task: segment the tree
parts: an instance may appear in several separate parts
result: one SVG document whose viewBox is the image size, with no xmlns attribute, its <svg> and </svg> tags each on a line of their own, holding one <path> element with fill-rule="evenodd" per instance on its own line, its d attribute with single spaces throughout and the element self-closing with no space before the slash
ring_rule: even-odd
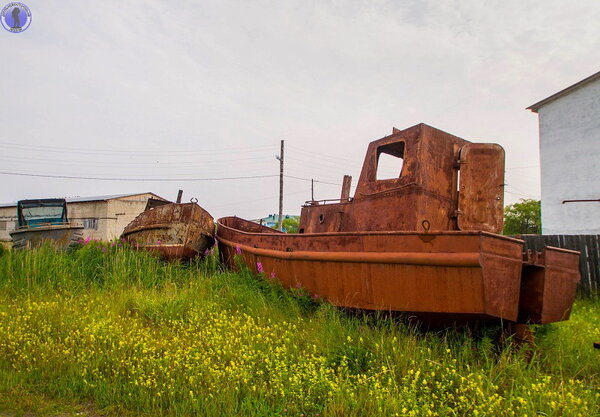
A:
<svg viewBox="0 0 600 417">
<path fill-rule="evenodd" d="M 283 221 L 282 225 L 283 229 L 286 233 L 296 233 L 298 232 L 299 224 L 299 218 L 295 217 L 286 217 Z"/>
<path fill-rule="evenodd" d="M 521 199 L 520 201 L 505 207 L 504 216 L 504 225 L 503 234 L 506 235 L 529 234 L 541 234 L 541 203 L 539 200 L 527 199 Z"/>
</svg>

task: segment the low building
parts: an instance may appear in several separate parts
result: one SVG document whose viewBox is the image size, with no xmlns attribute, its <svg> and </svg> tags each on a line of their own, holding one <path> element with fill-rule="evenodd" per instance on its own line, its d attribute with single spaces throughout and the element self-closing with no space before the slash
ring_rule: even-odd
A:
<svg viewBox="0 0 600 417">
<path fill-rule="evenodd" d="M 268 227 L 270 227 L 276 229 L 277 229 L 278 225 L 279 216 L 277 214 L 273 214 L 264 218 L 251 220 L 254 222 Z M 299 222 L 300 216 L 294 215 L 283 215 L 282 217 L 282 221 L 289 218 L 293 218 L 298 220 Z M 286 232 L 285 228 L 283 228 L 283 231 Z"/>
<path fill-rule="evenodd" d="M 543 234 L 554 235 L 600 234 L 600 174 L 598 168 L 600 161 L 600 71 L 589 77 L 554 94 L 527 108 L 539 114 L 539 137 L 540 147 L 542 230 Z"/>
<path fill-rule="evenodd" d="M 84 238 L 89 238 L 95 240 L 108 241 L 119 238 L 124 228 L 138 215 L 145 209 L 149 199 L 169 201 L 153 193 L 147 192 L 145 193 L 111 195 L 91 197 L 71 198 L 66 199 L 68 219 L 72 222 L 84 226 Z M 15 229 L 16 221 L 16 203 L 0 204 L 0 242 L 11 242 L 9 232 Z"/>
</svg>

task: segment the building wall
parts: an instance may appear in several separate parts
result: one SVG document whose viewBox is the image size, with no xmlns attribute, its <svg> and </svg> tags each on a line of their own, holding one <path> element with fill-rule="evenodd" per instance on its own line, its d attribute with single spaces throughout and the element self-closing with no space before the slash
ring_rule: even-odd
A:
<svg viewBox="0 0 600 417">
<path fill-rule="evenodd" d="M 0 243 L 5 242 L 11 242 L 11 238 L 9 232 L 15 229 L 16 213 L 16 206 L 9 207 L 0 207 Z"/>
<path fill-rule="evenodd" d="M 107 228 L 106 233 L 106 240 L 118 239 L 126 226 L 137 216 L 144 211 L 149 195 L 145 195 L 122 198 L 108 201 L 108 212 L 112 218 L 110 223 Z"/>
<path fill-rule="evenodd" d="M 540 130 L 541 187 L 542 205 L 542 226 L 543 234 L 600 234 L 600 202 L 561 203 L 565 200 L 578 199 L 600 199 L 600 80 L 595 80 L 568 94 L 550 102 L 538 109 Z"/>
<path fill-rule="evenodd" d="M 104 200 L 99 201 L 82 202 L 72 203 L 67 203 L 67 212 L 69 220 L 74 223 L 85 227 L 83 231 L 83 238 L 95 240 L 106 240 L 106 230 L 111 221 L 110 215 L 107 211 L 108 205 L 108 201 Z M 96 228 L 89 227 L 94 223 Z"/>
<path fill-rule="evenodd" d="M 92 225 L 93 221 L 85 221 L 84 219 L 96 220 L 97 229 L 84 228 L 84 238 L 90 238 L 96 240 L 110 241 L 119 238 L 125 227 L 138 215 L 144 211 L 148 198 L 152 197 L 157 198 L 151 194 L 147 193 L 143 194 L 116 198 L 102 201 L 71 203 L 68 204 L 69 218 L 74 221 L 85 226 L 85 223 Z"/>
</svg>

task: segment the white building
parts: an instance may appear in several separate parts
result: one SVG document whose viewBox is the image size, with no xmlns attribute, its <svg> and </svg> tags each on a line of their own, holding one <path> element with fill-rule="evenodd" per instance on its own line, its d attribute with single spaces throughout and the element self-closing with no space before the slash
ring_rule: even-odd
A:
<svg viewBox="0 0 600 417">
<path fill-rule="evenodd" d="M 542 227 L 543 234 L 600 234 L 600 71 L 591 76 L 527 108 L 539 115 Z"/>
</svg>

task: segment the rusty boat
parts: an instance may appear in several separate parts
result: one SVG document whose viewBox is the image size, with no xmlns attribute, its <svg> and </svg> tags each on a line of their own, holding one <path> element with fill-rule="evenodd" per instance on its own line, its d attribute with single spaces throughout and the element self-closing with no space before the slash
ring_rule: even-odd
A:
<svg viewBox="0 0 600 417">
<path fill-rule="evenodd" d="M 66 200 L 61 198 L 52 198 L 50 199 L 38 199 L 22 200 L 17 202 L 17 228 L 9 233 L 12 239 L 12 247 L 15 249 L 22 249 L 39 247 L 46 242 L 49 242 L 59 249 L 67 249 L 74 246 L 82 239 L 83 233 L 83 226 L 72 223 L 68 220 Z"/>
<path fill-rule="evenodd" d="M 524 251 L 524 240 L 502 236 L 504 192 L 504 150 L 498 144 L 472 143 L 424 124 L 420 124 L 404 130 L 393 129 L 392 134 L 369 144 L 354 197 L 350 197 L 351 178 L 345 175 L 340 200 L 308 201 L 302 208 L 298 234 L 286 234 L 237 217 L 227 217 L 217 220 L 217 237 L 220 255 L 227 266 L 236 267 L 236 255 L 251 269 L 278 280 L 286 287 L 299 287 L 340 307 L 405 313 L 422 321 L 432 323 L 506 322 L 544 324 L 568 319 L 580 277 L 578 252 L 546 246 L 541 252 Z M 380 178 L 377 167 L 384 156 L 398 161 L 400 167 L 392 178 Z"/>
<path fill-rule="evenodd" d="M 123 239 L 135 247 L 157 253 L 167 260 L 188 260 L 198 256 L 203 256 L 206 250 L 212 247 L 215 243 L 214 234 L 215 227 L 213 217 L 195 202 L 188 203 L 175 203 L 163 204 L 144 211 L 125 227 L 121 237 Z"/>
</svg>

